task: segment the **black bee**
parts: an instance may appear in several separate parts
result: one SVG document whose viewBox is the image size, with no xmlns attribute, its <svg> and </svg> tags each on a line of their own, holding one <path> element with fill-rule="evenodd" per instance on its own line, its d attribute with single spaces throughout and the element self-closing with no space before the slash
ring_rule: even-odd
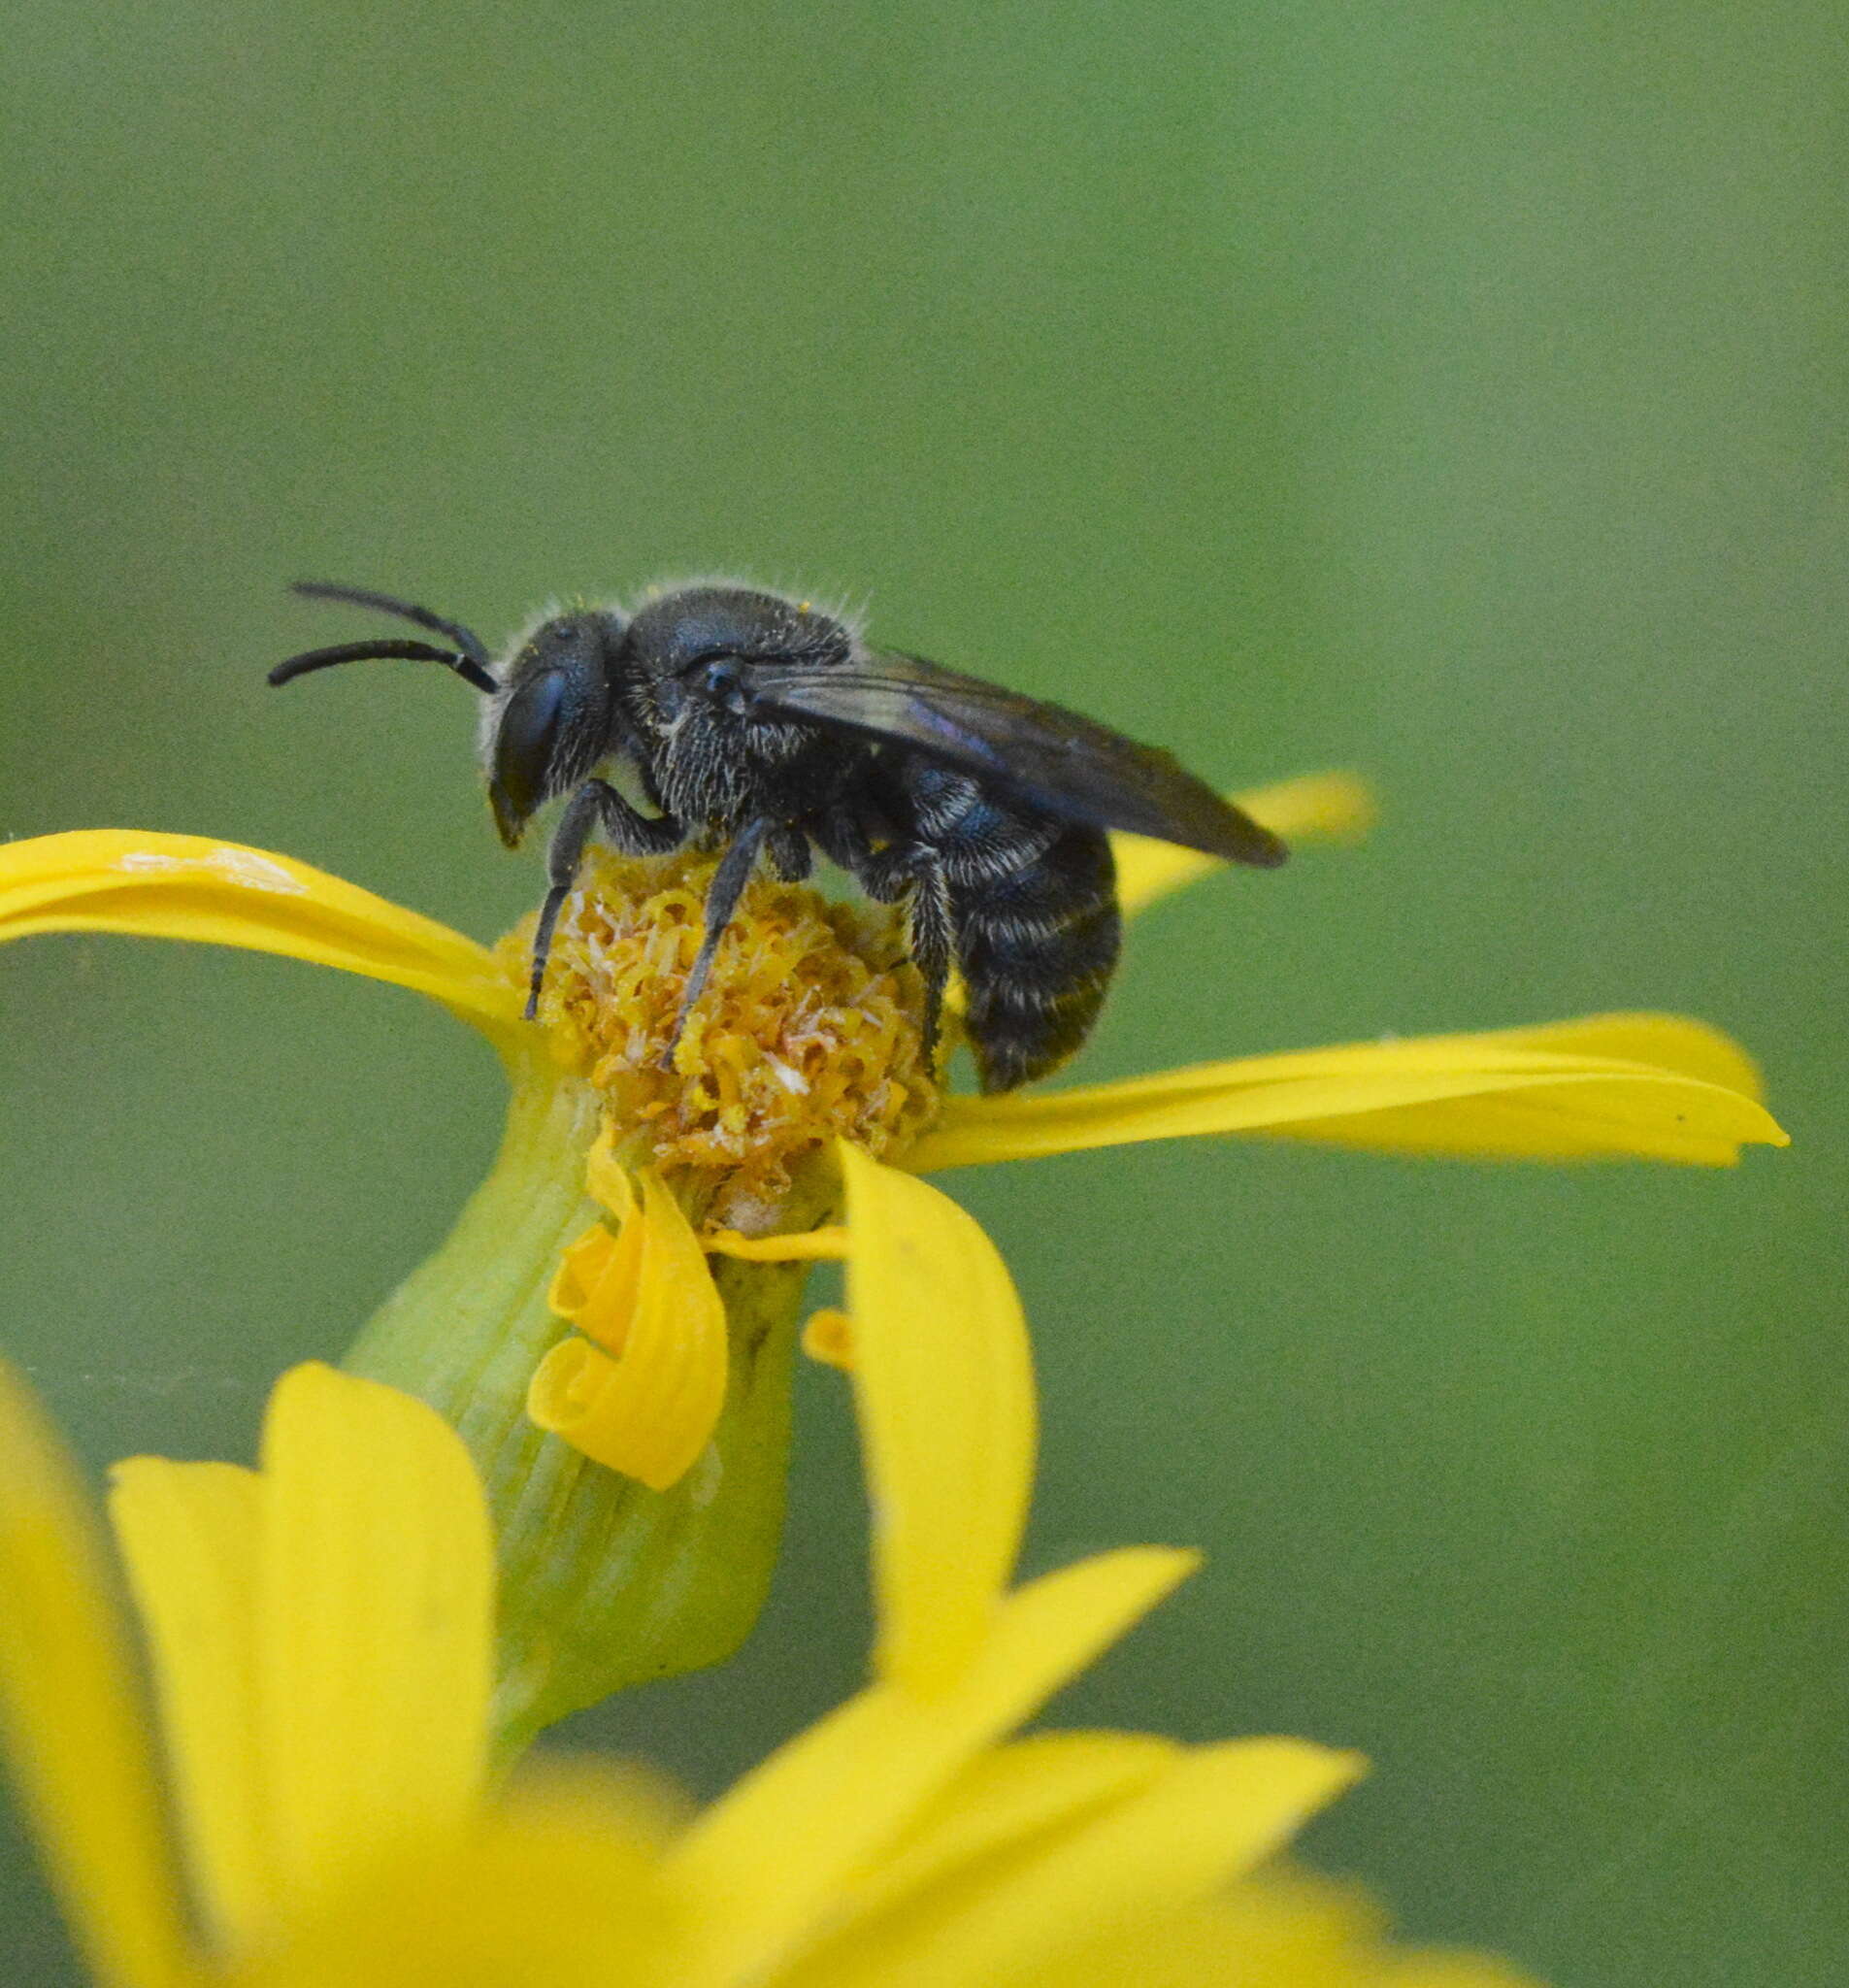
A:
<svg viewBox="0 0 1849 1988">
<path fill-rule="evenodd" d="M 1055 1068 L 1076 1050 L 1093 1027 L 1119 952 L 1120 927 L 1108 829 L 1125 829 L 1264 868 L 1285 860 L 1284 845 L 1163 751 L 1137 744 L 1077 714 L 900 652 L 872 648 L 844 619 L 771 592 L 706 583 L 659 593 L 631 614 L 615 607 L 575 609 L 541 620 L 499 664 L 469 629 L 393 597 L 328 583 L 300 582 L 297 593 L 381 610 L 445 638 L 448 647 L 407 639 L 350 643 L 296 655 L 269 672 L 273 685 L 350 659 L 410 657 L 446 664 L 486 698 L 479 742 L 496 826 L 511 848 L 545 802 L 571 792 L 551 842 L 526 1015 L 534 1015 L 556 921 L 594 828 L 625 855 L 666 854 L 688 844 L 723 851 L 708 889 L 704 940 L 681 1002 L 682 1020 L 705 986 L 717 944 L 760 857 L 789 881 L 808 876 L 813 847 L 843 868 L 878 902 L 906 901 L 908 949 L 925 981 L 927 1055 L 936 1045 L 945 980 L 954 961 L 968 987 L 966 1026 L 984 1092 L 1006 1091 Z M 627 761 L 652 812 L 644 812 L 597 774 L 611 760 Z"/>
</svg>

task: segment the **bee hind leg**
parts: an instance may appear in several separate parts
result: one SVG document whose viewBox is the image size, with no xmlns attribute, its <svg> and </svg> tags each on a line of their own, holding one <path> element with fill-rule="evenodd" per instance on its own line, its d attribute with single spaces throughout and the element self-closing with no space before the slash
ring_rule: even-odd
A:
<svg viewBox="0 0 1849 1988">
<path fill-rule="evenodd" d="M 690 1011 L 704 990 L 720 941 L 735 912 L 757 859 L 774 826 L 768 819 L 758 819 L 743 827 L 725 852 L 714 872 L 705 900 L 705 927 L 701 945 L 686 981 L 671 1037 L 664 1054 L 662 1067 L 672 1069 L 674 1056 Z"/>
<path fill-rule="evenodd" d="M 953 952 L 954 923 L 949 885 L 942 866 L 934 856 L 925 856 L 914 866 L 912 890 L 908 906 L 908 939 L 909 952 L 924 980 L 926 996 L 922 1049 L 926 1068 L 936 1075 L 944 995 Z"/>
</svg>

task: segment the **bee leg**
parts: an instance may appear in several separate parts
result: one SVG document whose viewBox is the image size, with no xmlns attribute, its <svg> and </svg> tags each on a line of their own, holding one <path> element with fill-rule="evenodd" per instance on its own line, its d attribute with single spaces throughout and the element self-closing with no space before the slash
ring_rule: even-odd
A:
<svg viewBox="0 0 1849 1988">
<path fill-rule="evenodd" d="M 591 779 L 578 792 L 593 794 L 604 838 L 618 854 L 634 857 L 671 854 L 686 841 L 686 831 L 678 819 L 669 812 L 653 818 L 641 812 L 616 789 L 601 779 Z"/>
<path fill-rule="evenodd" d="M 909 952 L 925 982 L 926 1003 L 923 1026 L 923 1054 L 926 1068 L 935 1074 L 944 994 L 953 951 L 954 924 L 949 885 L 943 866 L 933 850 L 915 849 L 909 866 L 912 886 L 908 908 L 908 940 Z"/>
<path fill-rule="evenodd" d="M 547 858 L 548 888 L 536 932 L 525 1019 L 534 1020 L 558 917 L 570 893 L 593 827 L 601 822 L 607 837 L 621 854 L 666 854 L 684 842 L 684 830 L 672 814 L 652 819 L 638 812 L 621 794 L 602 780 L 590 779 L 578 789 L 561 816 L 551 842 Z"/>
<path fill-rule="evenodd" d="M 781 880 L 792 883 L 805 880 L 811 873 L 812 859 L 809 836 L 800 830 L 788 825 L 782 825 L 771 830 L 769 838 L 769 850 L 773 866 Z"/>
<path fill-rule="evenodd" d="M 917 842 L 897 842 L 875 851 L 866 825 L 839 811 L 818 822 L 814 831 L 825 854 L 850 871 L 863 890 L 875 902 L 891 904 L 908 897 L 908 952 L 924 980 L 926 1000 L 922 1033 L 925 1064 L 935 1071 L 944 994 L 954 948 L 954 919 L 948 881 L 940 855 L 928 845 Z"/>
<path fill-rule="evenodd" d="M 875 902 L 888 905 L 900 901 L 911 887 L 916 872 L 917 847 L 908 844 L 896 845 L 875 851 L 863 836 L 856 844 L 842 844 L 845 856 L 825 845 L 825 852 L 847 868 L 862 889 Z"/>
<path fill-rule="evenodd" d="M 528 996 L 523 1018 L 534 1020 L 557 921 L 570 891 L 599 810 L 595 781 L 578 788 L 560 818 L 549 845 L 547 859 L 548 889 L 542 908 L 534 941 Z"/>
<path fill-rule="evenodd" d="M 687 979 L 672 1034 L 664 1057 L 664 1067 L 672 1068 L 674 1054 L 692 1008 L 704 990 L 720 941 L 733 916 L 762 848 L 774 826 L 768 819 L 761 818 L 744 826 L 726 851 L 713 874 L 705 902 L 705 930 L 701 945 Z"/>
<path fill-rule="evenodd" d="M 871 836 L 866 825 L 848 809 L 837 806 L 808 819 L 806 829 L 825 857 L 852 875 L 870 896 L 879 897 L 869 880 L 869 869 L 878 860 L 874 854 Z"/>
</svg>

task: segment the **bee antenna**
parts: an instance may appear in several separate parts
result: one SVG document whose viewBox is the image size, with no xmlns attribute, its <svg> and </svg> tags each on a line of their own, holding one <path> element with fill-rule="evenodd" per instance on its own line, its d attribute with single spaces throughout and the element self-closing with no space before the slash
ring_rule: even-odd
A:
<svg viewBox="0 0 1849 1988">
<path fill-rule="evenodd" d="M 490 674 L 473 656 L 413 640 L 387 640 L 346 644 L 300 653 L 271 668 L 267 681 L 278 687 L 305 675 L 347 661 L 372 658 L 431 660 L 448 667 L 482 693 L 494 694 L 500 687 Z"/>
<path fill-rule="evenodd" d="M 367 607 L 400 617 L 447 638 L 463 655 L 486 672 L 492 659 L 483 641 L 462 624 L 441 617 L 425 608 L 378 592 L 326 581 L 299 580 L 291 584 L 291 590 L 301 596 Z"/>
</svg>

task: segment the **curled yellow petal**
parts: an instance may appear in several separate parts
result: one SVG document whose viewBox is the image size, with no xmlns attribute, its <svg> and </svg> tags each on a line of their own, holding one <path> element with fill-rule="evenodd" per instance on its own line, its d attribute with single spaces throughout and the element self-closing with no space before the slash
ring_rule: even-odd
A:
<svg viewBox="0 0 1849 1988">
<path fill-rule="evenodd" d="M 49 932 L 108 932 L 211 943 L 286 955 L 398 984 L 425 993 L 490 1033 L 517 1022 L 522 996 L 486 948 L 450 929 L 289 857 L 203 837 L 97 829 L 54 835 L 0 845 L 0 942 Z"/>
<path fill-rule="evenodd" d="M 637 1303 L 644 1253 L 644 1224 L 631 1219 L 614 1236 L 600 1223 L 586 1231 L 563 1249 L 548 1294 L 548 1307 L 611 1354 L 620 1355 L 626 1344 Z"/>
<path fill-rule="evenodd" d="M 1372 789 L 1355 774 L 1330 771 L 1231 794 L 1229 800 L 1290 845 L 1311 841 L 1355 842 L 1366 836 L 1375 820 L 1376 805 Z M 1220 859 L 1143 836 L 1119 832 L 1111 838 L 1116 864 L 1119 903 L 1129 916 L 1215 870 L 1227 867 Z"/>
<path fill-rule="evenodd" d="M 245 1947 L 277 1918 L 278 1894 L 259 1706 L 257 1614 L 263 1510 L 262 1483 L 256 1473 L 223 1463 L 179 1463 L 140 1456 L 115 1466 L 108 1508 L 150 1651 L 152 1678 L 174 1788 L 175 1813 L 198 1899 L 213 1930 L 227 1948 Z"/>
<path fill-rule="evenodd" d="M 1028 1339 L 1018 1298 L 998 1252 L 974 1219 L 939 1191 L 842 1144 L 848 1219 L 847 1309 L 852 1320 L 854 1380 L 872 1498 L 875 1596 L 879 1624 L 875 1662 L 882 1673 L 933 1685 L 953 1674 L 982 1638 L 1010 1575 L 1025 1520 L 1036 1453 L 1035 1403 Z"/>
<path fill-rule="evenodd" d="M 263 1771 L 274 1822 L 275 1860 L 283 1913 L 297 1920 L 357 1879 L 398 1845 L 437 1846 L 459 1841 L 481 1798 L 490 1694 L 493 1623 L 493 1546 L 483 1496 L 464 1443 L 432 1408 L 400 1391 L 314 1364 L 289 1371 L 273 1391 L 262 1441 L 263 1540 L 256 1584 L 256 1685 Z"/>
<path fill-rule="evenodd" d="M 627 1222 L 636 1206 L 636 1188 L 630 1173 L 615 1153 L 615 1123 L 611 1120 L 606 1122 L 586 1156 L 585 1184 L 587 1193 L 605 1209 L 619 1226 Z"/>
<path fill-rule="evenodd" d="M 702 1242 L 706 1250 L 740 1260 L 772 1263 L 803 1261 L 838 1261 L 847 1255 L 849 1234 L 843 1225 L 824 1225 L 811 1230 L 789 1234 L 750 1237 L 727 1229 L 707 1233 Z"/>
<path fill-rule="evenodd" d="M 189 1976 L 180 1911 L 181 1887 L 165 1833 L 132 1660 L 110 1598 L 111 1578 L 76 1470 L 20 1378 L 0 1364 L 0 1725 L 17 1794 L 34 1824 L 76 1938 L 96 1977 L 110 1988 L 169 1988 Z"/>
<path fill-rule="evenodd" d="M 642 1172 L 630 1214 L 615 1238 L 594 1229 L 567 1251 L 552 1292 L 553 1307 L 588 1336 L 552 1346 L 534 1373 L 526 1405 L 531 1419 L 598 1462 L 662 1491 L 677 1481 L 704 1452 L 724 1404 L 728 1358 L 725 1312 L 700 1241 L 679 1205 L 653 1169 Z"/>
<path fill-rule="evenodd" d="M 940 1124 L 907 1158 L 920 1172 L 1159 1139 L 1233 1133 L 1270 1135 L 1395 1153 L 1546 1159 L 1627 1156 L 1699 1165 L 1733 1165 L 1744 1143 L 1787 1143 L 1787 1137 L 1757 1099 L 1758 1076 L 1738 1045 L 1699 1022 L 1672 1015 L 1619 1014 L 1506 1031 L 1391 1040 L 1200 1065 L 1129 1081 L 1046 1094 L 949 1100 Z"/>
<path fill-rule="evenodd" d="M 1167 1549 L 1128 1548 L 1095 1557 L 1032 1582 L 995 1608 L 984 1640 L 944 1688 L 927 1692 L 891 1680 L 872 1686 L 784 1746 L 705 1812 L 671 1854 L 670 1864 L 708 1904 L 702 1950 L 688 1953 L 682 1988 L 718 1988 L 718 1984 L 762 1977 L 832 1927 L 844 1888 L 870 1871 L 982 1749 L 1022 1721 L 1194 1569 L 1194 1555 Z"/>
</svg>

